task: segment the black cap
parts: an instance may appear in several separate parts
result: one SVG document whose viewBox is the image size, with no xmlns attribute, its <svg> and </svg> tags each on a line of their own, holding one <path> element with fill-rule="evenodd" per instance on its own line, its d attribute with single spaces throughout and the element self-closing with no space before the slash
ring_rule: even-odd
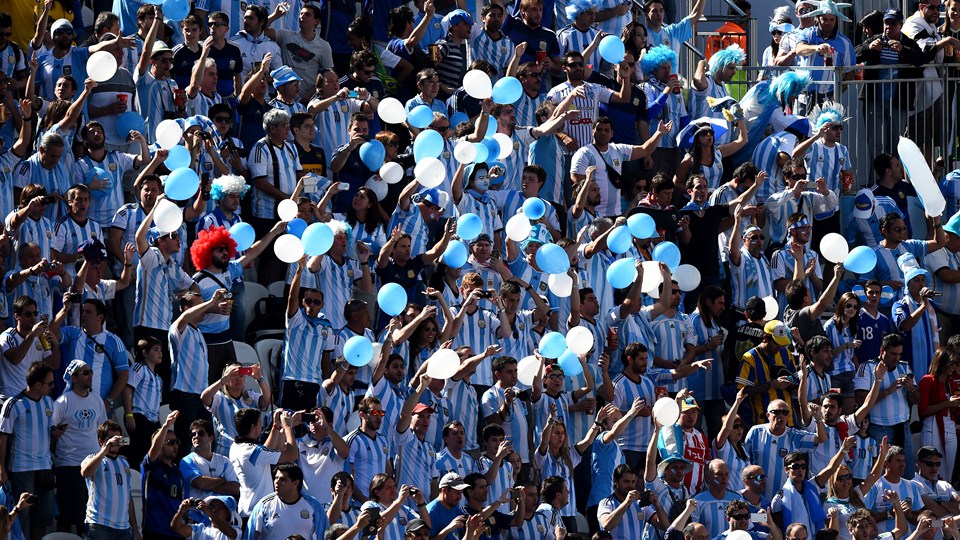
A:
<svg viewBox="0 0 960 540">
<path fill-rule="evenodd" d="M 884 12 L 883 17 L 883 21 L 890 20 L 895 20 L 898 22 L 903 22 L 903 16 L 901 11 L 896 9 L 889 9 Z"/>
<path fill-rule="evenodd" d="M 936 448 L 932 446 L 924 446 L 919 449 L 917 456 L 918 461 L 924 460 L 932 456 L 936 456 L 942 458 L 943 454 Z"/>
<path fill-rule="evenodd" d="M 429 527 L 424 520 L 417 518 L 408 522 L 405 529 L 406 533 L 418 531 L 423 528 L 427 528 L 429 531 Z"/>
<path fill-rule="evenodd" d="M 481 234 L 471 241 L 470 242 L 470 246 L 472 246 L 477 243 L 484 241 L 491 243 L 492 243 L 492 239 L 489 235 L 485 233 L 481 233 Z"/>
</svg>

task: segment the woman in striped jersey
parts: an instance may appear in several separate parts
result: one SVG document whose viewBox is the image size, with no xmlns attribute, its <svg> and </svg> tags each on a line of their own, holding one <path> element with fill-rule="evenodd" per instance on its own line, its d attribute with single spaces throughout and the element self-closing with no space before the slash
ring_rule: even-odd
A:
<svg viewBox="0 0 960 540">
<path fill-rule="evenodd" d="M 720 186 L 723 175 L 723 158 L 733 155 L 747 144 L 747 128 L 745 119 L 741 118 L 737 120 L 738 138 L 726 144 L 716 145 L 715 124 L 718 120 L 711 120 L 705 116 L 691 123 L 696 126 L 691 128 L 694 132 L 692 144 L 687 151 L 678 168 L 674 180 L 675 185 L 685 185 L 687 179 L 691 173 L 702 173 L 708 181 L 708 187 L 711 192 Z M 687 146 L 681 142 L 681 148 Z"/>
</svg>

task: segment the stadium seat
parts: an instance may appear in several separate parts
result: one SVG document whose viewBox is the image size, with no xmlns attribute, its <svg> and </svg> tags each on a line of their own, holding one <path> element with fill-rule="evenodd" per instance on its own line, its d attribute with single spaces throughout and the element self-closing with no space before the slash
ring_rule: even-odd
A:
<svg viewBox="0 0 960 540">
<path fill-rule="evenodd" d="M 267 286 L 268 294 L 272 296 L 284 297 L 284 289 L 286 285 L 285 281 L 275 281 Z"/>
<path fill-rule="evenodd" d="M 277 372 L 278 366 L 278 362 L 276 358 L 276 352 L 282 345 L 282 340 L 276 339 L 263 339 L 255 342 L 255 348 L 259 358 L 263 376 L 269 381 L 273 390 L 277 391 L 275 375 L 279 375 Z"/>
<path fill-rule="evenodd" d="M 82 540 L 82 537 L 71 533 L 65 532 L 53 532 L 43 536 L 41 540 Z"/>
<path fill-rule="evenodd" d="M 256 315 L 255 310 L 256 305 L 260 299 L 267 297 L 269 294 L 267 288 L 255 282 L 245 282 L 244 287 L 244 292 L 245 296 L 244 301 L 245 317 L 246 325 L 249 326 L 254 320 Z"/>
</svg>

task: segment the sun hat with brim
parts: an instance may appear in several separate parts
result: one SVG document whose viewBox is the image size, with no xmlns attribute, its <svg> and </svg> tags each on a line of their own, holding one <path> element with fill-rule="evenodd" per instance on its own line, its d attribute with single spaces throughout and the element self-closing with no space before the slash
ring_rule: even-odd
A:
<svg viewBox="0 0 960 540">
<path fill-rule="evenodd" d="M 915 278 L 923 275 L 929 280 L 931 276 L 927 270 L 920 268 L 912 268 L 904 273 L 904 285 L 906 286 L 911 281 Z"/>
<path fill-rule="evenodd" d="M 424 529 L 430 530 L 430 526 L 422 519 L 417 518 L 408 522 L 405 528 L 405 533 L 415 532 Z"/>
<path fill-rule="evenodd" d="M 943 226 L 944 232 L 951 233 L 957 236 L 960 236 L 960 213 L 957 213 L 946 222 Z"/>
<path fill-rule="evenodd" d="M 681 149 L 688 149 L 692 147 L 696 136 L 701 130 L 712 129 L 714 133 L 715 140 L 719 140 L 729 129 L 727 122 L 725 120 L 708 117 L 702 117 L 691 122 L 679 132 L 676 139 L 678 144 Z"/>
<path fill-rule="evenodd" d="M 833 15 L 839 20 L 846 22 L 852 22 L 850 18 L 849 18 L 840 11 L 840 8 L 847 8 L 852 6 L 848 3 L 837 3 L 832 0 L 820 0 L 818 9 L 812 12 L 807 13 L 805 17 L 813 17 L 823 15 Z"/>
<path fill-rule="evenodd" d="M 764 326 L 764 333 L 771 336 L 773 338 L 774 342 L 781 346 L 787 346 L 790 342 L 789 334 L 785 325 L 781 322 L 777 320 L 770 320 Z"/>
<path fill-rule="evenodd" d="M 685 473 L 691 472 L 693 468 L 693 463 L 678 454 L 674 454 L 666 457 L 658 464 L 658 475 L 662 477 L 665 473 L 667 467 L 671 464 L 677 462 L 682 462 L 685 466 Z"/>
<path fill-rule="evenodd" d="M 296 73 L 293 69 L 288 66 L 283 66 L 272 71 L 270 75 L 273 80 L 273 86 L 277 89 L 282 85 L 294 82 L 303 81 L 302 77 Z"/>
<path fill-rule="evenodd" d="M 172 52 L 172 50 L 167 44 L 162 41 L 157 40 L 154 44 L 151 54 L 152 58 L 158 54 L 165 52 Z"/>
<path fill-rule="evenodd" d="M 852 213 L 853 217 L 859 219 L 868 219 L 873 213 L 876 202 L 873 192 L 870 189 L 864 188 L 859 190 L 854 200 L 854 207 Z"/>
</svg>

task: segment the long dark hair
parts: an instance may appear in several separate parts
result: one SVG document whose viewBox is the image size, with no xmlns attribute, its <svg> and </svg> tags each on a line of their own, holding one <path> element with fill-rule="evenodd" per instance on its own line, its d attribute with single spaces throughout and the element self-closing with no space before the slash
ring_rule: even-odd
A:
<svg viewBox="0 0 960 540">
<path fill-rule="evenodd" d="M 697 309 L 704 326 L 708 328 L 713 326 L 714 318 L 710 312 L 709 308 L 706 303 L 707 300 L 712 301 L 724 296 L 724 292 L 719 286 L 710 285 L 703 288 L 697 301 Z"/>
<path fill-rule="evenodd" d="M 364 187 L 360 187 L 357 192 L 363 192 L 366 197 L 370 200 L 371 206 L 367 213 L 365 220 L 362 224 L 367 233 L 373 234 L 380 225 L 385 225 L 387 221 L 385 213 L 381 207 L 378 199 L 375 193 L 370 188 Z M 358 223 L 360 223 L 355 211 L 351 205 L 347 207 L 346 216 L 346 220 L 354 229 Z"/>
</svg>

